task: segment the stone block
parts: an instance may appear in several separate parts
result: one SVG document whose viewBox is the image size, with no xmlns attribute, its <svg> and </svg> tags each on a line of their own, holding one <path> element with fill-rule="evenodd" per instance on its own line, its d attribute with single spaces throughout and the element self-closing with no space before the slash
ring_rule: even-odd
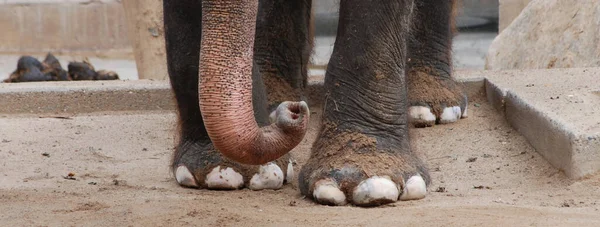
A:
<svg viewBox="0 0 600 227">
<path fill-rule="evenodd" d="M 571 178 L 578 179 L 598 173 L 600 169 L 600 83 L 594 83 L 600 80 L 600 68 L 575 68 L 573 69 L 534 70 L 515 70 L 500 72 L 487 71 L 486 76 L 486 86 L 488 101 L 497 106 L 502 103 L 500 110 L 505 116 L 510 125 L 523 135 L 536 150 L 555 167 L 563 171 Z"/>
<path fill-rule="evenodd" d="M 571 1 L 555 0 L 532 0 L 514 22 L 495 38 L 490 47 L 487 55 L 485 68 L 495 70 L 520 69 L 572 68 L 581 67 L 600 67 L 600 46 L 597 42 L 600 38 L 600 1 L 590 0 Z"/>
</svg>

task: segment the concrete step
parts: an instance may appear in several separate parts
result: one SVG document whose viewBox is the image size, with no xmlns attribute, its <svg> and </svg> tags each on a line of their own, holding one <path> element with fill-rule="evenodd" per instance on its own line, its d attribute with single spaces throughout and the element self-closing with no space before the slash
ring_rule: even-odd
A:
<svg viewBox="0 0 600 227">
<path fill-rule="evenodd" d="M 571 178 L 582 178 L 600 171 L 600 82 L 600 68 L 575 68 L 571 69 L 497 71 L 485 71 L 485 87 L 488 101 L 500 111 L 504 113 L 509 124 L 525 137 L 535 149 L 555 167 L 565 172 Z"/>
<path fill-rule="evenodd" d="M 175 110 L 174 98 L 168 81 L 154 80 L 133 80 L 131 81 L 86 81 L 52 82 L 8 83 L 0 83 L 0 115 L 22 115 L 70 115 L 84 113 L 122 111 L 152 111 Z M 309 77 L 308 94 L 308 101 L 311 106 L 317 106 L 322 103 L 324 95 L 323 86 L 323 75 Z M 470 97 L 483 95 L 483 79 L 477 73 L 465 73 L 459 76 L 467 89 Z"/>
</svg>

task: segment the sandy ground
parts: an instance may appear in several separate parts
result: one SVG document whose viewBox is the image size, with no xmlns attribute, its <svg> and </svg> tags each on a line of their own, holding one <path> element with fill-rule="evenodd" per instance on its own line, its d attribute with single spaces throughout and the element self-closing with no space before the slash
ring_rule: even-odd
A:
<svg viewBox="0 0 600 227">
<path fill-rule="evenodd" d="M 175 183 L 167 168 L 174 141 L 173 136 L 175 114 L 167 112 L 137 113 L 110 113 L 74 116 L 67 119 L 14 116 L 0 116 L 0 226 L 165 226 L 186 225 L 209 226 L 291 226 L 295 225 L 330 226 L 483 226 L 600 226 L 600 176 L 591 177 L 577 182 L 568 180 L 562 172 L 552 167 L 484 101 L 475 98 L 469 106 L 469 118 L 455 124 L 412 130 L 418 154 L 428 161 L 433 179 L 427 198 L 417 201 L 401 202 L 377 208 L 331 207 L 318 205 L 300 195 L 294 183 L 276 191 L 251 191 L 246 189 L 237 191 L 212 191 L 181 188 Z M 310 132 L 303 143 L 292 152 L 297 160 L 296 171 L 307 161 L 321 111 L 314 108 Z M 74 173 L 74 179 L 64 179 L 70 173 Z"/>
</svg>

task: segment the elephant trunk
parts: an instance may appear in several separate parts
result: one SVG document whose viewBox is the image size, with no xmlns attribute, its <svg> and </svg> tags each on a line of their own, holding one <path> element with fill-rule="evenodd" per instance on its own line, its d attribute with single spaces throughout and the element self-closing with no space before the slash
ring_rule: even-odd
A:
<svg viewBox="0 0 600 227">
<path fill-rule="evenodd" d="M 283 102 L 276 110 L 276 121 L 271 125 L 259 128 L 255 120 L 252 105 L 252 81 L 251 77 L 253 56 L 253 51 L 258 3 L 258 0 L 202 0 L 202 36 L 200 58 L 200 79 L 199 88 L 200 108 L 206 129 L 216 149 L 226 157 L 243 164 L 262 164 L 277 159 L 288 152 L 301 142 L 305 134 L 309 118 L 309 110 L 305 102 Z"/>
</svg>

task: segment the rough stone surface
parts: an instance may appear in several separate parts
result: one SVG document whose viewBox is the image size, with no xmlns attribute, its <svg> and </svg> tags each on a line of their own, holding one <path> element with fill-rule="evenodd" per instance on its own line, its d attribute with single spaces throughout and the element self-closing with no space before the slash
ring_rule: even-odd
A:
<svg viewBox="0 0 600 227">
<path fill-rule="evenodd" d="M 498 35 L 490 47 L 487 57 L 486 69 L 500 70 L 513 69 L 531 69 L 554 68 L 589 67 L 600 66 L 600 1 L 592 0 L 565 1 L 560 0 L 533 0 L 513 22 L 503 32 Z"/>
<path fill-rule="evenodd" d="M 536 150 L 554 166 L 563 171 L 568 176 L 576 179 L 597 173 L 600 169 L 600 83 L 594 83 L 600 80 L 600 68 L 577 68 L 573 69 L 535 70 L 515 70 L 499 72 L 489 72 L 486 76 L 486 91 L 489 103 L 504 113 L 509 124 L 525 137 Z"/>
<path fill-rule="evenodd" d="M 532 0 L 499 0 L 499 11 L 498 32 L 500 33 L 514 21 L 514 20 L 522 11 L 528 4 Z"/>
</svg>

